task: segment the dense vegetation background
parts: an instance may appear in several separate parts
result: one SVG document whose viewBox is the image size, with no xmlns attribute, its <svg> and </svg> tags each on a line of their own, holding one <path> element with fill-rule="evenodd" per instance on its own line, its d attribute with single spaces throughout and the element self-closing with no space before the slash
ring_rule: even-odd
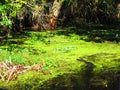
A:
<svg viewBox="0 0 120 90">
<path fill-rule="evenodd" d="M 120 0 L 2 0 L 0 3 L 0 89 L 3 90 L 120 90 L 120 48 L 119 44 L 120 40 Z"/>
</svg>

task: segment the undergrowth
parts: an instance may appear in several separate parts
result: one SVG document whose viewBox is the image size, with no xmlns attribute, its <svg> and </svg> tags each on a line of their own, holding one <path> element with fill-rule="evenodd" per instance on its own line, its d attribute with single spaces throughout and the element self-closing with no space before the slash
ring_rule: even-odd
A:
<svg viewBox="0 0 120 90">
<path fill-rule="evenodd" d="M 110 79 L 112 76 L 109 74 L 114 73 L 114 77 L 118 78 L 117 75 L 120 71 L 119 69 L 120 65 L 119 60 L 120 62 L 120 48 L 119 43 L 117 44 L 113 42 L 106 41 L 102 42 L 86 41 L 89 37 L 85 35 L 78 35 L 74 33 L 67 32 L 62 34 L 59 32 L 66 32 L 61 30 L 57 31 L 53 34 L 52 34 L 48 32 L 26 32 L 28 36 L 29 37 L 22 38 L 25 40 L 21 42 L 23 43 L 22 44 L 18 43 L 14 43 L 21 40 L 23 40 L 19 38 L 13 39 L 12 38 L 7 40 L 9 43 L 0 46 L 0 61 L 5 61 L 5 62 L 10 60 L 12 63 L 28 65 L 39 64 L 37 63 L 44 62 L 45 64 L 42 70 L 46 72 L 46 74 L 45 75 L 39 72 L 35 72 L 31 71 L 23 73 L 24 74 L 19 75 L 17 79 L 8 83 L 1 81 L 0 82 L 0 87 L 4 89 L 16 90 L 61 90 L 59 89 L 63 88 L 66 90 L 90 90 L 90 88 L 91 87 L 96 86 L 94 87 L 102 86 L 104 90 L 104 88 L 106 88 L 110 85 L 112 84 L 108 83 L 114 79 Z M 94 66 L 91 72 L 87 71 L 88 67 L 90 68 L 88 63 L 90 63 Z M 87 82 L 84 81 L 87 79 L 88 83 L 93 83 L 89 87 L 85 89 L 86 85 L 87 87 Z M 86 72 L 91 75 L 90 77 L 86 78 Z M 80 58 L 81 58 L 82 62 L 78 60 L 76 60 Z M 53 86 L 56 86 L 55 89 L 53 89 Z M 64 78 L 68 76 L 67 80 Z M 79 86 L 80 84 L 81 88 L 77 86 Z M 97 90 L 95 89 L 91 89 L 92 90 Z M 62 80 L 58 79 L 62 78 Z M 71 81 L 72 79 L 73 77 L 73 81 Z"/>
</svg>

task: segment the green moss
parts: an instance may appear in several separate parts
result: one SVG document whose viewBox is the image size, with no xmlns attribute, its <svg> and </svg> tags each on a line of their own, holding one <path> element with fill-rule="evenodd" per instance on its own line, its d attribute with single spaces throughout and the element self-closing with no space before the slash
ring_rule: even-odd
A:
<svg viewBox="0 0 120 90">
<path fill-rule="evenodd" d="M 0 86 L 1 88 L 5 88 L 13 90 L 39 90 L 37 89 L 46 90 L 52 90 L 55 85 L 56 90 L 58 90 L 63 88 L 66 90 L 70 90 L 71 88 L 74 90 L 90 90 L 88 89 L 84 89 L 86 88 L 88 83 L 93 83 L 94 86 L 94 82 L 99 84 L 95 87 L 101 86 L 106 87 L 106 85 L 108 86 L 110 81 L 114 79 L 110 79 L 112 76 L 109 74 L 114 74 L 117 79 L 118 77 L 116 76 L 118 72 L 120 72 L 119 68 L 120 64 L 119 62 L 120 58 L 120 48 L 119 44 L 117 44 L 110 42 L 104 42 L 100 43 L 92 42 L 86 42 L 87 36 L 74 34 L 67 32 L 66 31 L 67 35 L 63 34 L 60 34 L 61 31 L 57 31 L 56 34 L 52 35 L 45 32 L 30 32 L 29 31 L 27 39 L 25 36 L 23 43 L 21 44 L 12 42 L 3 46 L 1 46 L 0 53 L 0 61 L 12 60 L 13 63 L 23 64 L 27 65 L 31 65 L 37 63 L 44 62 L 45 64 L 42 70 L 48 73 L 45 76 L 43 73 L 39 72 L 33 72 L 33 71 L 22 73 L 24 74 L 19 75 L 17 79 L 8 83 L 0 81 Z M 89 70 L 87 64 L 84 63 L 77 60 L 79 58 L 81 58 L 86 61 L 93 64 L 95 67 Z M 17 39 L 11 39 L 9 41 L 19 42 L 18 41 Z M 87 77 L 88 76 L 87 72 L 91 75 Z M 21 39 L 18 38 L 20 43 Z M 81 86 L 81 88 L 79 87 L 77 86 Z"/>
</svg>

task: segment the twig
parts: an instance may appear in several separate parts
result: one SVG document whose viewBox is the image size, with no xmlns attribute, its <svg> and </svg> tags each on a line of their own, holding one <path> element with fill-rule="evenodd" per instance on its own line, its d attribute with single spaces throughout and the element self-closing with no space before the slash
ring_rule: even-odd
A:
<svg viewBox="0 0 120 90">
<path fill-rule="evenodd" d="M 11 80 L 14 73 L 17 74 L 17 67 L 15 66 L 14 65 L 12 69 L 8 71 L 8 77 L 7 82 L 9 82 Z M 9 73 L 10 71 L 10 75 Z M 14 76 L 14 78 L 15 78 L 15 77 Z"/>
</svg>

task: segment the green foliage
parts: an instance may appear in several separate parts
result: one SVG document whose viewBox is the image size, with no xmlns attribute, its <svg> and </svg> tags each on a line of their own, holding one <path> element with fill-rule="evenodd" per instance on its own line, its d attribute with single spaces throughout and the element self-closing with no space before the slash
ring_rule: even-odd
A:
<svg viewBox="0 0 120 90">
<path fill-rule="evenodd" d="M 70 3 L 74 0 L 62 0 L 62 2 L 66 2 Z"/>
<path fill-rule="evenodd" d="M 0 25 L 4 26 L 8 26 L 6 27 L 10 28 L 12 23 L 10 19 L 8 18 L 6 10 L 7 11 L 9 8 L 5 5 L 1 6 L 0 7 L 0 12 L 2 20 L 1 22 L 0 20 Z"/>
<path fill-rule="evenodd" d="M 15 0 L 13 1 L 9 1 L 5 3 L 7 3 L 6 6 L 9 7 L 9 13 L 10 11 L 9 15 L 12 17 L 15 17 L 17 13 L 21 10 L 23 5 L 27 3 L 26 2 L 25 0 Z"/>
<path fill-rule="evenodd" d="M 2 13 L 2 21 L 0 21 L 0 26 L 6 26 L 8 29 L 8 31 L 9 33 L 12 26 L 12 24 L 11 20 L 7 17 L 8 16 Z"/>
<path fill-rule="evenodd" d="M 33 89 L 37 90 L 41 88 L 45 88 L 42 90 L 46 90 L 46 87 L 52 88 L 50 89 L 53 90 L 53 86 L 55 86 L 56 90 L 63 88 L 70 90 L 72 87 L 76 90 L 84 89 L 85 90 L 85 87 L 87 87 L 88 83 L 93 84 L 95 83 L 93 82 L 97 82 L 99 88 L 108 86 L 112 79 L 109 79 L 113 76 L 112 75 L 116 76 L 117 74 L 118 73 L 114 74 L 115 72 L 119 72 L 119 68 L 120 64 L 119 62 L 120 58 L 120 48 L 119 44 L 117 44 L 110 42 L 94 43 L 96 42 L 87 42 L 80 38 L 84 35 L 71 34 L 74 32 L 68 30 L 64 31 L 61 30 L 56 32 L 56 34 L 50 35 L 46 33 L 48 32 L 31 32 L 27 33 L 28 37 L 23 38 L 16 36 L 19 39 L 9 39 L 9 43 L 4 46 L 1 46 L 0 53 L 0 61 L 5 61 L 10 60 L 14 63 L 28 65 L 39 64 L 40 62 L 44 62 L 44 65 L 41 72 L 45 72 L 45 75 L 42 74 L 44 73 L 31 71 L 21 74 L 15 81 L 12 81 L 6 84 L 5 82 L 0 81 L 0 87 L 8 89 L 15 89 L 13 90 L 23 89 L 21 90 Z M 93 64 L 95 66 L 92 70 L 84 62 L 81 62 L 77 60 L 80 57 L 88 62 Z M 23 42 L 21 45 L 16 43 L 11 43 L 16 40 L 17 43 L 19 40 L 23 40 Z M 46 44 L 47 40 L 51 40 L 49 44 Z M 95 30 L 93 32 L 97 33 Z M 68 35 L 63 35 L 63 34 L 67 34 Z M 89 74 L 86 73 L 89 72 Z"/>
<path fill-rule="evenodd" d="M 1 6 L 0 4 L 0 13 L 2 20 L 1 22 L 0 20 L 0 25 L 2 26 L 6 26 L 8 30 L 8 34 L 10 34 L 10 31 L 12 27 L 12 22 L 13 24 L 12 19 L 12 18 L 16 16 L 16 15 L 21 9 L 23 4 L 26 4 L 26 1 L 24 0 L 13 0 L 15 1 L 11 0 L 13 1 L 9 0 L 5 0 L 5 3 Z"/>
</svg>

